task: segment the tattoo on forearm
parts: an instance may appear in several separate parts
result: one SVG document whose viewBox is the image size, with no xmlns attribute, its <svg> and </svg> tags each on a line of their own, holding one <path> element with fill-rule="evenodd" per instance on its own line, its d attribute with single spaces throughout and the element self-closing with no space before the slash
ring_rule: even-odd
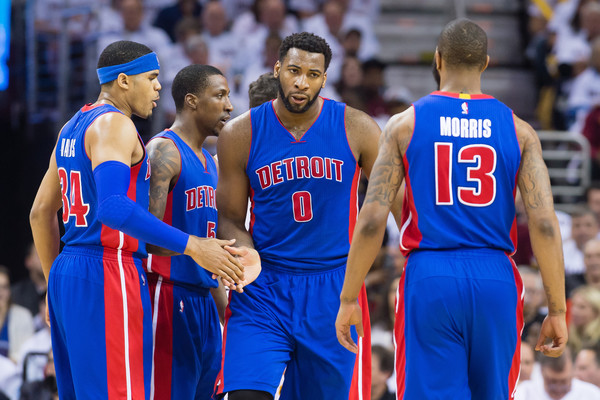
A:
<svg viewBox="0 0 600 400">
<path fill-rule="evenodd" d="M 520 188 L 523 200 L 526 207 L 533 210 L 551 205 L 553 200 L 550 185 L 548 179 L 547 170 L 541 155 L 541 149 L 537 148 L 532 149 L 526 148 L 523 153 L 520 171 Z"/>
<path fill-rule="evenodd" d="M 367 194 L 364 203 L 377 202 L 385 206 L 389 206 L 395 198 L 399 187 L 402 182 L 404 175 L 404 168 L 398 144 L 396 140 L 394 140 L 393 133 L 385 132 L 379 150 L 380 151 L 369 180 Z"/>
</svg>

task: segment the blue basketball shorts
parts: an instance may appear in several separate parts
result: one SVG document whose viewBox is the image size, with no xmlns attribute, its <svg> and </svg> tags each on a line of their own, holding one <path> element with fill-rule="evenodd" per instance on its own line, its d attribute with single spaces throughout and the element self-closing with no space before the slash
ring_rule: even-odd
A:
<svg viewBox="0 0 600 400">
<path fill-rule="evenodd" d="M 48 285 L 48 301 L 51 324 L 51 334 L 59 396 L 63 400 L 86 399 L 148 399 L 150 384 L 152 341 L 150 301 L 146 276 L 141 266 L 141 260 L 124 251 L 99 247 L 66 246 L 51 267 Z"/>
<path fill-rule="evenodd" d="M 326 271 L 294 273 L 275 269 L 263 263 L 263 270 L 255 282 L 244 288 L 244 293 L 231 293 L 225 323 L 223 365 L 217 384 L 219 394 L 237 390 L 259 390 L 275 395 L 285 370 L 281 400 L 327 399 L 332 400 L 369 398 L 371 376 L 370 365 L 370 324 L 364 286 L 361 295 L 365 336 L 359 340 L 359 355 L 352 353 L 339 344 L 336 336 L 335 322 L 340 303 L 339 298 L 344 278 L 345 267 Z M 357 336 L 353 327 L 352 334 L 356 342 Z"/>
<path fill-rule="evenodd" d="M 149 274 L 150 294 L 152 303 L 154 340 L 154 364 L 152 376 L 152 389 L 151 400 L 205 400 L 214 399 L 215 382 L 221 366 L 221 327 L 215 303 L 208 288 L 192 290 L 172 283 L 155 274 Z"/>
<path fill-rule="evenodd" d="M 398 399 L 420 400 L 453 399 L 507 400 L 514 392 L 520 368 L 520 336 L 523 326 L 522 305 L 523 285 L 519 274 L 511 258 L 502 251 L 487 249 L 447 251 L 413 251 L 408 257 L 397 295 L 394 335 L 396 347 L 396 368 L 398 391 Z"/>
</svg>

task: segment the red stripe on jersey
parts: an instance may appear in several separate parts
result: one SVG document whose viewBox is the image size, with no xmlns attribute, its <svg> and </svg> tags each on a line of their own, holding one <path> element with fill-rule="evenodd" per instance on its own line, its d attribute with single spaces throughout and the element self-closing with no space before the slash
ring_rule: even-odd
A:
<svg viewBox="0 0 600 400">
<path fill-rule="evenodd" d="M 226 351 L 226 344 L 227 334 L 228 322 L 232 314 L 229 305 L 225 309 L 225 319 L 222 342 L 222 356 L 221 369 L 216 379 L 215 384 L 215 390 L 218 395 L 223 394 L 224 382 L 224 364 Z M 228 304 L 230 304 L 231 300 L 232 292 L 229 292 Z"/>
<path fill-rule="evenodd" d="M 127 298 L 128 320 L 129 354 L 129 358 L 131 374 L 132 399 L 144 398 L 145 394 L 144 377 L 144 330 L 143 321 L 144 311 L 141 299 L 140 286 L 140 278 L 132 256 L 133 255 L 129 254 L 126 256 L 122 256 L 122 260 L 125 273 L 125 282 Z"/>
<path fill-rule="evenodd" d="M 127 396 L 125 354 L 124 320 L 123 309 L 123 298 L 121 290 L 120 275 L 117 263 L 105 261 L 104 266 L 105 331 L 106 343 L 107 379 L 108 399 L 118 399 Z"/>
<path fill-rule="evenodd" d="M 516 215 L 514 216 L 510 231 L 510 238 L 513 245 L 513 250 L 511 254 L 510 253 L 511 256 L 515 254 L 517 250 L 518 237 L 517 234 L 517 224 Z M 517 175 L 515 177 L 515 183 L 513 193 L 513 198 L 516 198 L 517 189 L 518 173 L 517 171 Z"/>
<path fill-rule="evenodd" d="M 524 291 L 523 284 L 520 274 L 512 258 L 508 257 L 511 262 L 515 279 L 516 288 L 518 299 L 517 298 L 516 317 L 516 331 L 515 333 L 517 341 L 515 350 L 508 379 L 509 391 L 510 398 L 513 398 L 520 372 L 520 359 L 521 337 L 524 325 L 523 308 Z"/>
<path fill-rule="evenodd" d="M 156 319 L 156 323 L 154 341 L 154 353 L 153 357 L 154 369 L 154 400 L 171 400 L 171 394 L 172 371 L 173 351 L 173 310 L 175 305 L 173 303 L 173 285 L 166 283 L 162 281 L 160 286 L 157 285 L 158 275 L 152 274 L 150 280 L 150 292 L 153 312 L 159 313 L 157 317 L 153 315 L 153 320 Z M 154 302 L 158 300 L 158 307 Z M 158 297 L 155 295 L 158 289 Z"/>
<path fill-rule="evenodd" d="M 403 158 L 403 162 L 405 171 L 406 188 L 404 197 L 402 213 L 402 220 L 400 242 L 400 247 L 403 254 L 406 257 L 411 250 L 419 247 L 422 238 L 422 234 L 418 227 L 418 216 L 414 200 L 410 176 L 409 175 L 409 164 L 405 154 Z"/>
<path fill-rule="evenodd" d="M 252 235 L 254 225 L 256 216 L 254 212 L 254 208 L 255 204 L 253 199 L 254 197 L 254 191 L 251 186 L 249 189 L 250 191 L 250 214 L 249 233 Z"/>
<path fill-rule="evenodd" d="M 358 212 L 358 195 L 357 193 L 360 180 L 361 170 L 357 163 L 354 175 L 350 194 L 349 215 L 349 243 L 351 243 L 355 226 L 356 224 Z"/>
<path fill-rule="evenodd" d="M 371 329 L 367 295 L 364 283 L 359 294 L 358 302 L 362 312 L 362 322 L 364 335 L 359 342 L 359 349 L 356 358 L 349 396 L 349 400 L 363 400 L 370 399 L 371 391 Z"/>
<path fill-rule="evenodd" d="M 397 400 L 403 399 L 405 390 L 406 351 L 405 344 L 405 323 L 404 300 L 405 284 L 406 266 L 409 258 L 407 257 L 396 295 L 396 305 L 393 338 L 396 349 L 395 358 L 395 366 L 397 389 Z"/>
</svg>

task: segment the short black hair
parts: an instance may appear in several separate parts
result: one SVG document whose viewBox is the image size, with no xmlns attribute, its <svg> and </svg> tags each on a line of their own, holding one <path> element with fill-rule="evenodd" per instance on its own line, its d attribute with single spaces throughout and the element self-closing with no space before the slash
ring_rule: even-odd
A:
<svg viewBox="0 0 600 400">
<path fill-rule="evenodd" d="M 249 104 L 250 108 L 256 107 L 268 101 L 275 99 L 278 93 L 278 80 L 274 76 L 272 71 L 261 75 L 257 80 L 250 83 L 248 92 L 249 98 Z"/>
<path fill-rule="evenodd" d="M 386 348 L 380 345 L 373 345 L 371 350 L 373 354 L 376 354 L 379 358 L 380 362 L 379 369 L 384 372 L 393 373 L 394 369 L 394 356 L 392 352 Z"/>
<path fill-rule="evenodd" d="M 312 53 L 319 53 L 324 55 L 325 59 L 325 71 L 326 71 L 330 63 L 332 56 L 332 52 L 330 47 L 324 39 L 318 36 L 308 32 L 302 32 L 300 33 L 295 33 L 286 37 L 283 41 L 279 49 L 279 61 L 282 62 L 287 55 L 289 50 L 292 48 L 296 48 L 302 50 Z"/>
<path fill-rule="evenodd" d="M 440 35 L 437 46 L 438 52 L 449 67 L 466 67 L 470 68 L 477 67 L 481 69 L 486 65 L 487 59 L 487 36 L 484 30 L 478 25 L 470 20 L 462 18 L 452 21 L 445 26 Z"/>
<path fill-rule="evenodd" d="M 101 68 L 111 66 L 123 64 L 127 63 L 152 52 L 150 48 L 142 44 L 136 42 L 123 40 L 114 42 L 107 46 L 101 53 L 97 64 L 97 68 Z"/>
<path fill-rule="evenodd" d="M 176 112 L 181 112 L 183 109 L 185 97 L 188 93 L 194 94 L 198 94 L 208 87 L 209 83 L 209 77 L 215 75 L 223 75 L 223 73 L 218 69 L 210 65 L 206 65 L 192 64 L 180 70 L 173 80 L 171 93 L 176 107 Z"/>
</svg>

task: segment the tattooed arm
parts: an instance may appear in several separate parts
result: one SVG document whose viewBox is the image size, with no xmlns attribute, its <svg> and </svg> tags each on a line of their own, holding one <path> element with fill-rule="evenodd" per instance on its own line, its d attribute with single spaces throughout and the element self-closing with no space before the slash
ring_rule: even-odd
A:
<svg viewBox="0 0 600 400">
<path fill-rule="evenodd" d="M 522 149 L 521 163 L 518 178 L 518 184 L 528 218 L 528 223 L 532 248 L 539 265 L 543 281 L 549 308 L 549 316 L 544 320 L 536 348 L 549 356 L 557 357 L 563 352 L 567 339 L 567 331 L 565 317 L 566 310 L 563 254 L 559 226 L 554 210 L 552 193 L 547 169 L 542 157 L 541 145 L 537 134 L 529 124 L 515 117 L 515 124 L 520 145 Z M 544 344 L 547 339 L 552 339 L 552 344 Z"/>
<path fill-rule="evenodd" d="M 150 141 L 147 146 L 147 150 L 151 169 L 149 211 L 158 218 L 162 220 L 166 209 L 167 198 L 169 193 L 175 184 L 181 170 L 181 160 L 179 152 L 174 144 L 171 140 L 163 138 L 157 138 Z M 147 244 L 147 249 L 149 253 L 165 256 L 170 256 L 177 255 L 177 253 L 151 244 Z"/>
<path fill-rule="evenodd" d="M 369 183 L 366 196 L 355 229 L 349 254 L 344 283 L 340 297 L 341 301 L 340 308 L 336 322 L 336 330 L 339 342 L 350 351 L 356 352 L 357 348 L 350 335 L 350 326 L 355 325 L 358 333 L 362 336 L 362 318 L 360 308 L 357 302 L 358 295 L 367 273 L 371 267 L 381 246 L 385 231 L 387 218 L 405 174 L 402 158 L 410 141 L 414 124 L 414 112 L 412 107 L 406 111 L 391 118 L 387 124 L 380 138 L 378 155 L 370 175 Z"/>
</svg>

